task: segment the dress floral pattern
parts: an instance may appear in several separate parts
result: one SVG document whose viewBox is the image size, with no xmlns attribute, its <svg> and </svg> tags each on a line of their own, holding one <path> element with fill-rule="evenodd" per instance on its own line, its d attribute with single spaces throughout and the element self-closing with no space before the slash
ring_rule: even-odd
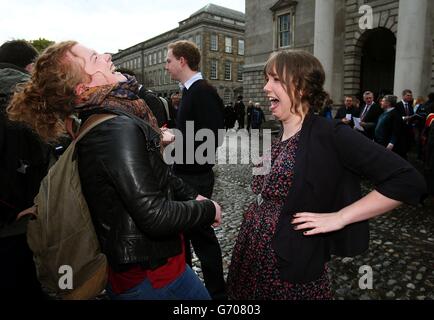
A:
<svg viewBox="0 0 434 320">
<path fill-rule="evenodd" d="M 277 263 L 277 258 L 271 246 L 271 241 L 275 232 L 281 209 L 293 179 L 295 158 L 300 132 L 285 141 L 276 140 L 272 142 L 271 153 L 271 170 L 269 174 L 253 176 L 252 189 L 256 195 L 260 194 L 264 202 L 259 201 L 251 204 L 245 214 L 233 252 L 227 281 L 229 298 L 237 300 L 295 300 L 332 299 L 330 284 L 327 273 L 326 266 L 321 277 L 315 281 L 303 284 L 293 284 L 280 279 Z"/>
</svg>

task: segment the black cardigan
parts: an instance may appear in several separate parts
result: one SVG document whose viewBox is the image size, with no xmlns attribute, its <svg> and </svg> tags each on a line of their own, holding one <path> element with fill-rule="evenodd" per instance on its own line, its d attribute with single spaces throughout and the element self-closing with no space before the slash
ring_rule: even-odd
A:
<svg viewBox="0 0 434 320">
<path fill-rule="evenodd" d="M 369 240 L 369 227 L 368 220 L 352 224 L 339 231 L 312 236 L 304 236 L 302 230 L 294 231 L 291 222 L 293 214 L 301 212 L 328 213 L 335 212 L 362 198 L 360 183 L 361 176 L 368 179 L 375 184 L 375 190 L 387 197 L 414 205 L 418 204 L 427 191 L 424 179 L 413 166 L 392 152 L 373 142 L 340 121 L 330 120 L 310 114 L 304 119 L 297 151 L 294 172 L 294 179 L 281 212 L 275 235 L 272 240 L 272 246 L 278 257 L 278 266 L 281 278 L 293 283 L 305 283 L 319 278 L 324 270 L 324 264 L 329 260 L 331 254 L 341 256 L 354 256 L 360 254 L 368 248 Z"/>
</svg>

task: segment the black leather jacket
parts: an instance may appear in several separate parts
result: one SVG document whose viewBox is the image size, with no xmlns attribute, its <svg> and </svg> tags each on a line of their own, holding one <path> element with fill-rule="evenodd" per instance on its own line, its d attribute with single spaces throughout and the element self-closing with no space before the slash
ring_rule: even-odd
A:
<svg viewBox="0 0 434 320">
<path fill-rule="evenodd" d="M 166 263 L 168 258 L 181 253 L 181 233 L 194 227 L 213 223 L 215 215 L 215 207 L 211 201 L 194 201 L 197 193 L 172 174 L 170 169 L 164 162 L 158 147 L 150 147 L 153 142 L 159 141 L 158 134 L 148 125 L 124 115 L 120 115 L 115 118 L 108 120 L 91 130 L 77 145 L 78 167 L 84 195 L 88 204 L 103 253 L 107 256 L 110 266 L 115 270 L 122 271 L 131 264 L 140 264 L 146 268 L 154 269 Z"/>
</svg>

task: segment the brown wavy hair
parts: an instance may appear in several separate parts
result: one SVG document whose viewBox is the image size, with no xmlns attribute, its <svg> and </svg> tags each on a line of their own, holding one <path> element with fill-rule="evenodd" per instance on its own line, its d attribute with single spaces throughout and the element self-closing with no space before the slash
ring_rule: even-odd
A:
<svg viewBox="0 0 434 320">
<path fill-rule="evenodd" d="M 287 50 L 276 52 L 271 54 L 264 68 L 264 76 L 273 75 L 277 75 L 293 103 L 291 112 L 301 115 L 306 114 L 311 108 L 315 111 L 320 111 L 324 106 L 326 101 L 329 97 L 328 93 L 324 91 L 325 73 L 323 68 L 318 59 L 306 51 L 300 50 Z"/>
<path fill-rule="evenodd" d="M 172 54 L 178 59 L 184 57 L 187 61 L 189 68 L 193 71 L 198 71 L 201 58 L 200 51 L 195 43 L 187 40 L 180 40 L 175 42 L 168 45 L 168 50 L 172 49 Z"/>
<path fill-rule="evenodd" d="M 78 43 L 74 41 L 66 41 L 49 46 L 37 59 L 29 81 L 17 87 L 17 91 L 14 95 L 7 109 L 9 119 L 13 121 L 22 121 L 31 126 L 43 140 L 48 142 L 55 141 L 65 133 L 64 119 L 73 113 L 74 100 L 76 96 L 75 89 L 78 84 L 90 82 L 90 77 L 86 73 L 81 65 L 68 58 L 68 53 L 75 56 L 71 51 L 71 48 Z"/>
</svg>

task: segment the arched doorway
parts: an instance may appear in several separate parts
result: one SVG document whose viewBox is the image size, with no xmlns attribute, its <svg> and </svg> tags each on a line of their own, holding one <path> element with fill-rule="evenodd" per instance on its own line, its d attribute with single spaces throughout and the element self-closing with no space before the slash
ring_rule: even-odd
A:
<svg viewBox="0 0 434 320">
<path fill-rule="evenodd" d="M 393 32 L 386 28 L 380 27 L 365 32 L 359 40 L 361 44 L 361 59 L 360 78 L 361 92 L 368 90 L 373 92 L 376 98 L 380 95 L 389 93 L 393 93 L 395 68 L 396 46 L 396 38 Z"/>
</svg>

